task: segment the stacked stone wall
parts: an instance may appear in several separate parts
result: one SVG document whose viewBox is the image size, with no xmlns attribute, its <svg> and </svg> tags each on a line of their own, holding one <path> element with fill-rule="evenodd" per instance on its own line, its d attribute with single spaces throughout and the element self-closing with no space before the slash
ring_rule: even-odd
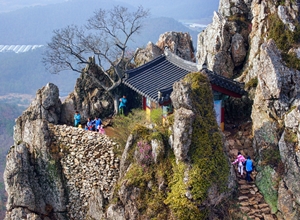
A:
<svg viewBox="0 0 300 220">
<path fill-rule="evenodd" d="M 99 200 L 96 205 L 92 198 L 97 194 L 103 198 L 96 198 L 102 200 L 100 204 L 104 205 L 111 197 L 113 192 L 113 187 L 117 181 L 119 173 L 119 160 L 114 152 L 114 148 L 118 147 L 117 143 L 105 135 L 102 135 L 96 132 L 89 131 L 64 125 L 50 125 L 49 127 L 52 134 L 52 149 L 58 149 L 62 168 L 62 172 L 66 182 L 69 199 L 67 210 L 70 219 L 85 219 L 86 216 L 93 215 L 92 211 L 92 207 L 97 207 L 98 211 L 102 212 L 99 206 Z"/>
</svg>

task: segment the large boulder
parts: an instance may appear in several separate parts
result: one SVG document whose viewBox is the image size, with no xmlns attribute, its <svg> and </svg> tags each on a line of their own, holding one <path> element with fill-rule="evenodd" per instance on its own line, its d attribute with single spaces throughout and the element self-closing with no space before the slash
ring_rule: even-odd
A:
<svg viewBox="0 0 300 220">
<path fill-rule="evenodd" d="M 170 51 L 185 60 L 195 62 L 195 58 L 193 45 L 191 36 L 187 33 L 179 32 L 175 32 L 171 31 L 173 32 L 167 32 L 161 35 L 160 35 L 159 39 L 156 44 L 159 48 L 163 49 L 166 47 L 168 47 Z"/>
<path fill-rule="evenodd" d="M 147 48 L 142 49 L 140 48 L 139 47 L 135 53 L 134 57 L 134 61 L 137 66 L 140 66 L 154 59 L 160 55 L 163 54 L 163 49 L 159 47 L 151 42 L 149 42 L 146 47 Z"/>
<path fill-rule="evenodd" d="M 137 50 L 134 57 L 135 64 L 138 66 L 142 65 L 154 59 L 160 55 L 164 53 L 164 49 L 167 47 L 171 52 L 184 59 L 190 61 L 195 62 L 195 57 L 193 45 L 191 36 L 187 33 L 180 32 L 176 32 L 170 31 L 172 32 L 166 32 L 163 34 L 161 34 L 155 45 L 151 41 L 147 44 L 146 48 Z"/>
</svg>

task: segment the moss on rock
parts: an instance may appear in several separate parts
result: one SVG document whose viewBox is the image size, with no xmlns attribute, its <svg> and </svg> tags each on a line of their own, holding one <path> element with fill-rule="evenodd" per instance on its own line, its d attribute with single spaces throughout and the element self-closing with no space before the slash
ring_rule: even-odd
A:
<svg viewBox="0 0 300 220">
<path fill-rule="evenodd" d="M 270 205 L 272 214 L 273 213 L 276 213 L 278 209 L 277 208 L 278 193 L 276 188 L 278 185 L 279 178 L 274 178 L 275 172 L 270 166 L 265 166 L 257 176 L 256 179 L 256 183 L 260 191 L 263 195 L 266 202 Z"/>
<path fill-rule="evenodd" d="M 134 199 L 141 218 L 154 219 L 205 219 L 209 214 L 209 208 L 202 205 L 207 199 L 207 193 L 210 187 L 214 186 L 218 189 L 218 193 L 225 191 L 227 188 L 227 183 L 229 172 L 229 168 L 226 157 L 223 151 L 222 137 L 217 123 L 215 117 L 213 102 L 213 94 L 207 77 L 201 73 L 191 73 L 184 78 L 184 82 L 190 85 L 190 92 L 189 97 L 191 97 L 192 103 L 196 116 L 193 126 L 193 131 L 190 149 L 188 153 L 190 160 L 188 163 L 182 162 L 177 163 L 173 151 L 167 143 L 168 137 L 168 130 L 162 126 L 156 126 L 154 130 L 149 129 L 142 126 L 137 126 L 132 130 L 135 137 L 134 146 L 129 153 L 129 158 L 131 165 L 121 184 L 126 184 L 126 188 L 137 187 L 141 193 Z M 138 149 L 137 141 L 149 142 L 154 139 L 164 142 L 165 154 L 155 163 L 150 163 L 143 166 L 134 160 L 134 155 Z M 200 209 L 199 207 L 205 207 Z"/>
<path fill-rule="evenodd" d="M 207 193 L 209 188 L 215 183 L 220 193 L 221 192 L 227 190 L 227 181 L 229 173 L 229 165 L 228 167 L 226 157 L 223 151 L 222 139 L 217 122 L 216 122 L 213 104 L 213 94 L 207 77 L 201 73 L 191 73 L 184 78 L 185 83 L 187 83 L 191 85 L 190 95 L 196 116 L 193 126 L 192 140 L 189 152 L 189 156 L 191 160 L 188 176 L 189 179 L 187 184 L 183 183 L 184 177 L 184 170 L 188 169 L 181 164 L 173 164 L 173 178 L 170 184 L 171 186 L 171 191 L 168 195 L 167 204 L 169 204 L 172 210 L 179 219 L 203 219 L 208 215 L 209 211 L 208 209 L 198 209 L 198 206 L 207 199 Z M 190 200 L 184 195 L 189 187 L 192 196 L 192 200 Z"/>
</svg>

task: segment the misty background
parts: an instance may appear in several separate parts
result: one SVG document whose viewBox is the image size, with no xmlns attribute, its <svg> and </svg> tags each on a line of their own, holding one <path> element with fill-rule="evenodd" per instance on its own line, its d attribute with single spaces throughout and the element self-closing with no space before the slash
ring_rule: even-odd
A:
<svg viewBox="0 0 300 220">
<path fill-rule="evenodd" d="M 34 95 L 36 91 L 48 82 L 52 82 L 59 87 L 61 96 L 65 96 L 73 90 L 78 73 L 70 72 L 63 72 L 58 75 L 52 75 L 47 73 L 41 61 L 43 51 L 46 47 L 40 47 L 24 54 L 11 52 L 6 50 L 1 51 L 1 46 L 10 45 L 45 45 L 50 41 L 53 34 L 53 30 L 62 28 L 72 24 L 83 25 L 93 14 L 98 8 L 108 9 L 116 5 L 120 5 L 134 9 L 140 5 L 149 10 L 151 15 L 146 21 L 140 35 L 133 36 L 133 42 L 129 45 L 131 50 L 135 51 L 137 47 L 145 47 L 149 41 L 156 43 L 160 34 L 169 31 L 174 31 L 189 32 L 193 39 L 194 47 L 196 47 L 197 34 L 204 28 L 191 28 L 187 25 L 193 23 L 205 25 L 211 22 L 212 18 L 213 12 L 218 9 L 218 1 L 194 0 L 178 1 L 180 0 L 166 0 L 162 1 L 154 0 L 149 1 L 131 0 L 123 0 L 119 1 L 107 0 L 44 0 L 40 1 L 36 0 L 0 0 L 0 96 L 12 93 L 30 94 Z"/>
</svg>

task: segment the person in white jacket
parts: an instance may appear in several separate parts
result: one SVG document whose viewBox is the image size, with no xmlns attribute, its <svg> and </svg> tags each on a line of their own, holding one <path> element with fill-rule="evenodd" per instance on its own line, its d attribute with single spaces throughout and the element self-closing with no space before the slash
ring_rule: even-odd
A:
<svg viewBox="0 0 300 220">
<path fill-rule="evenodd" d="M 231 163 L 234 164 L 238 163 L 238 172 L 239 172 L 241 176 L 243 176 L 244 168 L 244 164 L 243 164 L 246 160 L 244 156 L 243 156 L 239 151 L 236 159 L 234 162 Z"/>
</svg>

